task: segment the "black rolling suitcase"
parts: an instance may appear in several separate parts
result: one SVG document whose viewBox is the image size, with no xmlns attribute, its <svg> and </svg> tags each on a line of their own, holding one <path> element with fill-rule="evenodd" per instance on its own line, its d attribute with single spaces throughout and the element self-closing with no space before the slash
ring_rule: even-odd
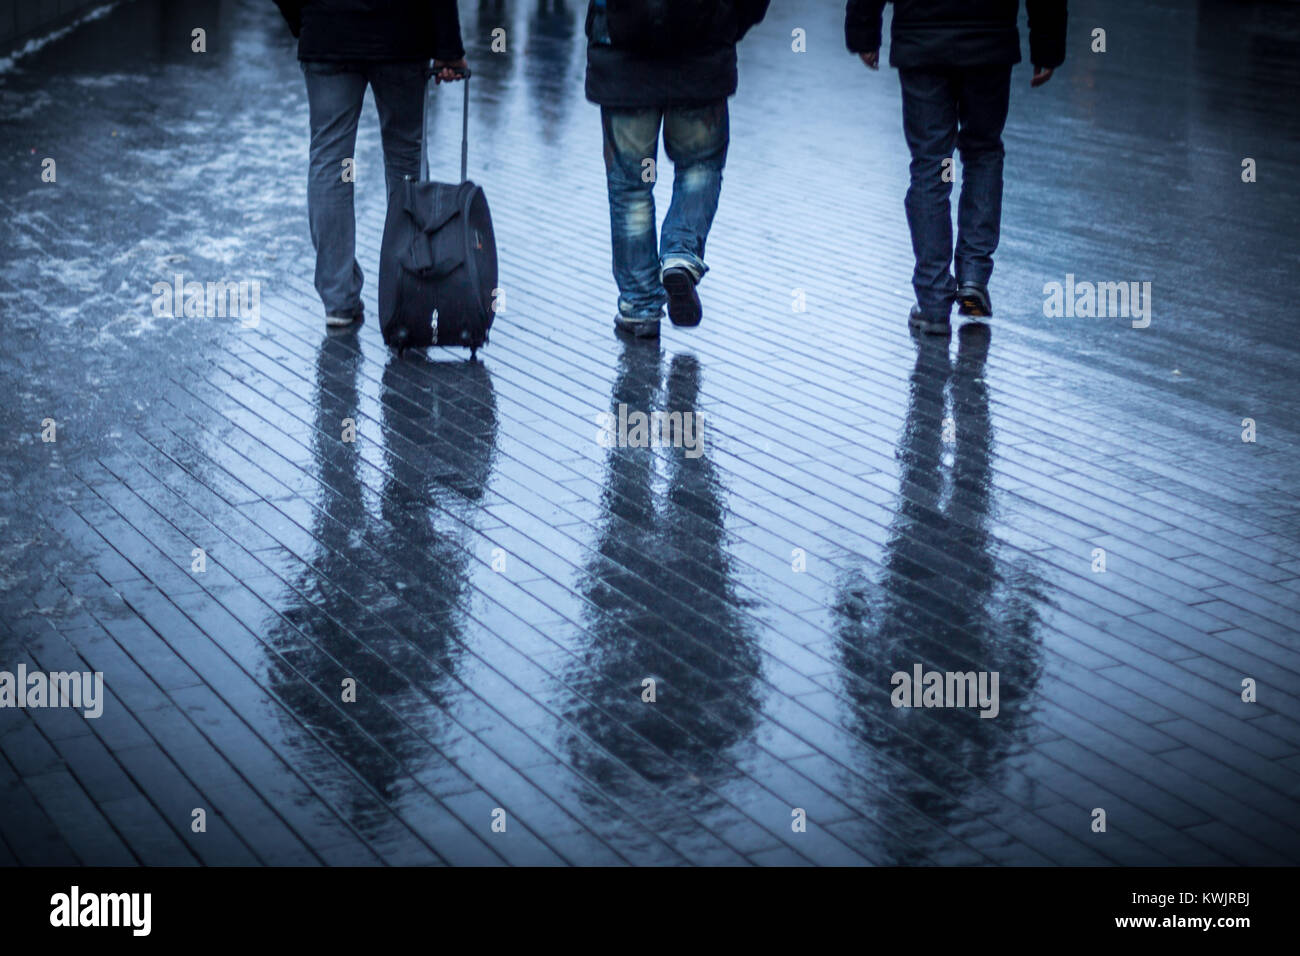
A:
<svg viewBox="0 0 1300 956">
<path fill-rule="evenodd" d="M 453 184 L 428 180 L 427 135 L 428 94 L 426 89 L 421 138 L 421 163 L 418 181 L 406 176 L 394 196 L 390 196 L 381 249 L 379 276 L 379 308 L 381 329 L 385 343 L 399 351 L 436 345 L 469 347 L 471 360 L 486 341 L 494 313 L 494 294 L 497 287 L 497 261 L 494 234 L 484 190 L 466 179 L 469 94 L 466 69 L 461 158 L 461 182 Z"/>
</svg>

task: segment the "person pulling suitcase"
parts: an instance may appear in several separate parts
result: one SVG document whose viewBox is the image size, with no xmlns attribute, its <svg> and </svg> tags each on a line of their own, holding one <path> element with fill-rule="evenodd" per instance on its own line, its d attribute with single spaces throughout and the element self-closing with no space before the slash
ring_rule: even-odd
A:
<svg viewBox="0 0 1300 956">
<path fill-rule="evenodd" d="M 354 155 L 357 127 L 367 85 L 374 91 L 382 137 L 389 202 L 407 177 L 419 174 L 427 68 L 431 59 L 436 82 L 453 81 L 468 73 L 455 0 L 394 0 L 378 6 L 369 0 L 275 0 L 298 43 L 298 58 L 305 77 L 309 104 L 311 136 L 308 189 L 308 216 L 315 255 L 315 285 L 324 307 L 327 327 L 347 327 L 364 321 L 361 293 L 365 274 L 356 259 L 353 184 L 346 171 Z"/>
</svg>

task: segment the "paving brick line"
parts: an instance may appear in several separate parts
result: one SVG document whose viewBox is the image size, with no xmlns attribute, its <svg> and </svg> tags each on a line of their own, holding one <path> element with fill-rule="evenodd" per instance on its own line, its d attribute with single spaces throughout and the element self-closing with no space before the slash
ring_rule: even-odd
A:
<svg viewBox="0 0 1300 956">
<path fill-rule="evenodd" d="M 1300 542 L 1293 536 L 1283 535 L 1274 530 L 1266 534 L 1252 539 L 1250 544 L 1259 546 L 1262 552 L 1256 552 L 1256 557 L 1261 553 L 1279 553 L 1289 557 L 1300 557 Z"/>
<path fill-rule="evenodd" d="M 156 652 L 149 654 L 149 671 L 156 675 L 159 670 L 159 662 L 156 657 Z M 186 687 L 186 685 L 194 685 L 199 683 L 198 677 L 190 671 L 190 678 L 181 680 L 177 685 L 180 687 Z M 109 626 L 109 630 L 113 630 L 112 626 Z"/>
<path fill-rule="evenodd" d="M 1297 602 L 1293 592 L 1261 582 L 1252 591 L 1240 586 L 1244 576 L 1231 583 L 1221 584 L 1208 589 L 1206 593 L 1214 599 L 1200 608 L 1207 613 L 1217 614 L 1221 604 L 1228 604 L 1257 618 L 1261 618 L 1289 630 L 1297 620 Z"/>
<path fill-rule="evenodd" d="M 182 859 L 195 864 L 198 860 L 185 846 L 178 831 L 141 792 L 135 780 L 122 770 L 88 721 L 67 712 L 80 726 L 76 737 L 48 738 L 67 769 L 54 772 L 71 782 L 55 785 L 50 773 L 23 780 L 48 812 L 51 796 L 75 809 L 77 829 L 115 835 L 122 842 L 121 852 L 102 856 L 82 856 L 81 862 L 92 865 L 174 863 Z M 34 648 L 30 641 L 27 646 L 36 668 L 47 672 L 82 670 L 80 654 L 51 628 L 47 639 Z"/>
<path fill-rule="evenodd" d="M 845 253 L 840 260 L 845 261 L 849 261 L 853 259 L 853 247 L 845 247 L 841 251 Z M 762 172 L 763 175 L 759 181 L 766 182 L 771 173 L 765 164 L 761 170 L 755 170 L 755 172 Z M 897 271 L 893 273 L 894 278 L 901 276 L 907 272 Z M 590 178 L 598 182 L 599 180 L 597 176 L 594 176 Z M 900 303 L 900 306 L 905 307 L 905 303 Z M 897 200 L 897 195 L 892 197 Z M 763 315 L 760 311 L 757 315 Z M 736 161 L 745 161 L 741 159 Z M 1204 421 L 1205 417 L 1200 419 Z M 907 246 L 905 242 L 903 246 Z M 902 266 L 902 262 L 900 259 L 900 263 Z"/>
<path fill-rule="evenodd" d="M 101 629 L 102 634 L 84 641 L 66 630 L 59 633 L 95 671 L 114 673 L 118 687 L 125 685 L 122 675 L 133 670 L 139 677 L 130 685 L 130 692 L 119 697 L 106 687 L 105 713 L 91 728 L 107 750 L 122 764 L 128 777 L 135 782 L 141 795 L 166 822 L 175 819 L 177 811 L 183 819 L 189 819 L 189 809 L 197 805 L 213 805 L 198 793 L 194 780 L 161 749 L 153 736 L 131 715 L 139 706 L 125 701 L 139 697 L 138 683 L 150 684 L 152 680 L 114 640 L 108 632 Z M 257 862 L 254 849 L 231 831 L 230 835 L 242 847 L 242 853 L 231 855 L 224 841 L 219 841 L 218 848 L 211 852 L 203 840 L 187 847 L 193 856 L 209 864 Z M 169 811 L 161 805 L 162 796 L 172 787 L 159 785 L 158 769 L 165 766 L 164 773 L 179 778 L 192 795 L 192 799 L 173 803 Z M 156 761 L 150 765 L 154 786 L 150 786 L 129 767 L 127 755 L 147 750 L 156 756 Z M 219 839 L 226 816 L 217 804 L 216 814 L 209 822 L 209 832 L 215 831 Z M 172 827 L 183 842 L 186 831 Z M 170 864 L 176 859 L 170 855 L 163 860 Z M 159 697 L 164 697 L 160 688 L 156 688 Z M 129 723 L 123 726 L 123 714 Z"/>
<path fill-rule="evenodd" d="M 834 261 L 852 261 L 853 253 L 853 249 L 841 249 L 841 258 Z M 906 275 L 906 271 L 894 271 L 893 274 L 896 278 Z M 999 352 L 1004 351 L 1002 345 L 999 345 Z M 899 262 L 899 266 L 903 266 L 907 264 Z M 897 282 L 892 284 L 897 284 Z"/>
<path fill-rule="evenodd" d="M 5 788 L 6 808 L 15 802 L 15 790 L 22 790 L 31 802 L 33 810 L 56 832 L 76 864 L 124 865 L 135 861 L 113 824 L 102 816 L 76 781 L 57 763 L 61 762 L 54 742 L 36 718 L 27 715 L 18 744 L 30 754 L 37 742 L 47 755 L 46 766 L 29 768 L 34 772 L 26 773 L 12 761 L 15 733 L 11 728 L 0 740 L 0 746 L 9 758 L 8 765 L 13 776 Z M 14 654 L 13 666 L 23 665 L 34 670 L 37 666 L 34 658 L 27 652 Z M 19 821 L 24 817 L 20 807 L 14 811 Z M 51 777 L 63 784 L 50 787 Z M 102 826 L 87 825 L 88 821 L 98 821 Z"/>
<path fill-rule="evenodd" d="M 32 794 L 20 782 L 15 770 L 7 760 L 0 760 L 0 796 L 3 796 L 6 812 L 3 826 L 5 845 L 12 848 L 12 855 L 21 863 L 49 859 L 52 865 L 77 865 L 77 858 L 49 816 L 40 808 Z"/>
<path fill-rule="evenodd" d="M 1275 666 L 1287 672 L 1300 672 L 1300 654 L 1284 649 L 1276 642 L 1267 638 L 1262 638 L 1241 628 L 1215 632 L 1214 636 L 1218 641 L 1229 644 L 1243 654 L 1243 659 L 1249 661 L 1255 658 L 1269 666 Z M 1273 710 L 1272 705 L 1265 704 L 1266 709 Z M 1279 681 L 1283 675 L 1279 675 Z"/>
<path fill-rule="evenodd" d="M 1056 760 L 1072 769 L 1066 772 L 1064 786 L 1072 792 L 1087 795 L 1087 802 L 1074 803 L 1066 813 L 1061 804 L 1040 814 L 1053 825 L 1083 829 L 1091 818 L 1090 812 L 1093 807 L 1104 807 L 1107 814 L 1107 832 L 1120 825 L 1130 839 L 1124 842 L 1106 840 L 1106 853 L 1112 863 L 1127 866 L 1152 865 L 1154 860 L 1160 861 L 1160 865 L 1228 865 L 1234 862 L 1247 862 L 1253 858 L 1244 856 L 1247 849 L 1256 854 L 1254 858 L 1278 859 L 1268 856 L 1269 851 L 1245 836 L 1245 846 L 1239 846 L 1236 856 L 1223 853 L 1145 810 L 1135 799 L 1142 789 L 1140 781 L 1121 781 L 1111 769 L 1108 784 L 1099 785 L 1091 771 L 1099 770 L 1095 755 L 1084 752 L 1078 763 L 1071 758 L 1082 749 L 1063 739 L 1043 745 L 1042 749 Z M 1123 782 L 1134 783 L 1139 793 L 1122 792 L 1117 785 Z M 1145 847 L 1159 847 L 1158 855 L 1143 851 Z M 1170 813 L 1170 807 L 1164 806 L 1161 812 Z"/>
<path fill-rule="evenodd" d="M 273 688 L 268 688 L 258 682 L 254 676 L 248 673 L 245 665 L 241 663 L 237 655 L 232 653 L 226 642 L 229 640 L 230 635 L 227 631 L 221 641 L 216 641 L 215 637 L 208 635 L 210 640 L 225 653 L 236 666 L 247 675 L 247 677 L 257 685 L 260 693 L 266 695 L 269 699 L 276 700 L 284 709 L 286 715 L 292 720 L 296 720 L 293 707 L 283 700 L 282 696 L 276 693 Z M 245 717 L 240 716 L 244 709 L 233 703 L 228 703 L 231 712 L 238 719 L 247 724 L 248 722 Z M 323 744 L 318 734 L 312 729 L 298 721 L 304 735 L 311 737 Z M 273 648 L 266 646 L 264 641 L 257 635 L 255 635 L 250 632 L 249 636 L 253 638 L 265 647 L 265 652 L 270 656 L 277 656 Z M 212 677 L 211 669 L 204 669 L 200 668 L 197 672 L 203 676 L 204 683 L 211 683 Z M 360 776 L 355 774 L 354 770 L 344 762 L 345 768 L 342 776 L 345 777 L 349 774 L 356 775 L 358 782 L 366 783 Z M 357 724 L 357 729 L 361 731 L 361 736 L 363 739 L 371 737 L 364 729 Z M 301 771 L 297 771 L 297 776 L 304 781 L 307 786 L 311 786 L 310 782 L 304 777 Z M 441 806 L 441 802 L 430 792 L 429 799 L 437 805 Z M 265 738 L 259 735 L 259 739 L 274 751 L 275 750 Z M 180 553 L 188 556 L 190 547 L 186 546 Z M 182 608 L 181 608 L 179 609 L 188 616 L 192 613 Z M 321 798 L 327 805 L 332 805 L 322 795 Z M 376 799 L 381 799 L 377 794 L 373 794 L 373 788 L 369 788 Z M 426 839 L 425 843 L 430 846 L 430 850 L 436 852 L 435 848 L 428 844 Z M 250 729 L 256 733 L 256 728 L 249 724 Z M 402 821 L 403 825 L 410 826 L 406 821 Z M 286 759 L 282 753 L 280 759 Z M 333 812 L 338 813 L 337 807 Z M 348 717 L 349 723 L 356 723 L 351 721 Z M 292 761 L 288 765 L 293 766 Z M 199 585 L 195 585 L 196 590 Z M 340 708 L 339 713 L 343 713 Z M 189 545 L 188 541 L 184 544 Z M 467 828 L 470 826 L 466 823 Z M 148 506 L 147 502 L 144 503 Z"/>
<path fill-rule="evenodd" d="M 1231 813 L 1235 826 L 1227 828 L 1237 834 L 1248 833 L 1248 843 L 1255 848 L 1252 856 L 1243 859 L 1243 845 L 1239 836 L 1230 844 L 1211 843 L 1214 849 L 1236 862 L 1247 864 L 1260 861 L 1294 858 L 1296 839 L 1295 831 L 1285 822 L 1288 818 L 1283 800 L 1265 799 L 1252 788 L 1228 792 L 1221 786 L 1206 783 L 1205 778 L 1214 776 L 1205 772 L 1216 765 L 1203 754 L 1184 746 L 1171 751 L 1162 752 L 1161 759 L 1170 766 L 1163 771 L 1170 787 L 1174 787 L 1198 807 L 1207 807 L 1216 813 L 1223 804 L 1225 795 L 1232 799 Z M 1194 836 L 1200 832 L 1199 825 L 1183 826 L 1179 829 Z M 1261 839 L 1269 842 L 1263 850 L 1259 849 Z"/>
<path fill-rule="evenodd" d="M 1187 253 L 1194 259 L 1189 263 L 1185 261 L 1173 263 L 1183 275 L 1195 274 L 1195 270 L 1201 267 L 1208 258 L 1215 256 L 1215 250 L 1205 248 L 1204 243 L 1181 241 L 1161 251 L 1163 259 L 1177 257 L 1180 252 Z M 1143 337 L 1138 337 L 1138 341 L 1133 343 L 1133 348 L 1141 350 L 1143 358 L 1152 359 L 1156 368 L 1164 365 L 1164 354 L 1152 353 L 1157 342 L 1149 342 Z M 1078 209 L 1077 201 L 1086 197 L 1086 193 L 1077 193 L 1071 196 L 1069 192 L 1070 187 L 1062 183 L 1051 187 L 1057 193 L 1064 193 L 1063 198 L 1068 200 L 1060 204 L 1059 209 Z M 1118 247 L 1123 248 L 1141 236 L 1122 232 L 1124 225 L 1122 221 L 1114 224 L 1121 232 Z M 1172 314 L 1179 314 L 1187 307 L 1194 311 L 1204 312 L 1204 308 L 1198 309 L 1194 303 L 1176 302 Z M 1200 356 L 1193 350 L 1190 357 L 1193 364 L 1186 364 L 1183 360 L 1172 364 L 1179 364 L 1183 369 L 1198 368 Z M 1218 375 L 1215 383 L 1225 388 L 1220 390 L 1221 395 L 1230 385 L 1223 381 L 1223 375 Z M 1185 176 L 1185 170 L 1171 179 L 1163 179 L 1164 183 L 1179 181 Z M 1166 342 L 1162 340 L 1159 345 L 1178 346 L 1177 340 L 1171 338 Z M 1086 228 L 1086 223 L 1074 222 L 1071 232 L 1080 227 Z M 1261 346 L 1263 352 L 1277 355 L 1277 350 Z M 1046 249 L 1032 249 L 1034 255 L 1042 255 Z M 1109 360 L 1113 357 L 1108 355 L 1104 357 L 1106 366 L 1115 364 Z M 1204 214 L 1204 210 L 1198 209 L 1197 221 Z M 1237 165 L 1235 157 L 1229 167 Z M 1279 362 L 1284 361 L 1279 355 L 1275 361 Z M 1017 249 L 1015 254 L 1020 255 L 1023 250 Z M 1175 285 L 1173 294 L 1177 295 L 1177 285 Z M 1188 357 L 1184 351 L 1182 355 L 1184 360 Z M 1168 298 L 1169 293 L 1164 291 L 1164 297 Z M 1239 217 L 1249 220 L 1252 216 Z M 1267 307 L 1260 301 L 1259 307 Z M 1121 176 L 1126 181 L 1131 177 Z M 1205 368 L 1201 374 L 1211 370 Z M 1216 350 L 1210 348 L 1211 354 Z M 1028 248 L 1023 252 L 1030 252 Z M 1172 152 L 1181 152 L 1176 149 Z"/>
<path fill-rule="evenodd" d="M 130 666 L 139 667 L 141 661 L 147 661 L 148 675 L 146 679 L 152 682 L 156 675 L 165 671 L 157 660 L 157 652 L 153 646 L 140 645 L 138 640 L 136 648 L 129 648 L 122 644 L 122 648 L 130 662 Z M 187 678 L 173 681 L 168 684 L 157 684 L 158 695 L 168 704 L 173 701 L 176 694 L 184 692 L 189 688 L 199 687 L 200 683 L 199 676 L 193 670 Z M 211 806 L 217 817 L 234 819 L 239 817 L 248 818 L 247 805 L 240 809 L 240 813 L 226 812 L 221 809 L 224 802 L 218 797 L 205 805 Z M 146 718 L 155 716 L 156 711 L 148 708 L 140 709 L 137 705 L 134 709 L 123 700 L 123 707 L 143 724 L 147 726 L 148 722 Z M 300 862 L 307 862 L 317 858 L 314 852 L 307 852 L 308 842 L 304 842 L 295 847 L 294 858 Z M 166 754 L 173 754 L 178 752 L 173 748 L 167 748 L 165 742 L 157 733 L 157 725 L 155 721 L 155 728 L 147 731 L 150 739 Z M 236 777 L 253 790 L 257 790 L 252 782 L 245 777 L 232 762 L 227 767 Z M 120 643 L 120 631 L 105 619 L 104 626 Z M 129 598 L 121 598 L 123 609 L 138 611 L 131 603 Z M 274 801 L 269 800 L 265 805 L 266 812 L 279 816 L 274 807 Z M 189 771 L 182 770 L 182 774 L 186 777 L 187 783 L 198 784 Z M 112 672 L 116 675 L 121 674 L 122 663 L 115 660 Z M 150 615 L 132 614 L 135 618 L 147 623 Z M 292 831 L 291 822 L 281 818 L 281 822 Z M 168 642 L 160 636 L 156 636 L 154 641 L 161 641 L 166 645 L 170 646 Z M 210 788 L 202 793 L 205 800 L 212 792 Z M 202 732 L 195 720 L 192 725 L 196 731 Z M 215 753 L 216 745 L 209 739 Z M 151 631 L 157 634 L 157 628 L 151 627 Z M 182 711 L 177 711 L 178 717 L 183 717 Z M 124 583 L 116 587 L 128 587 Z M 137 690 L 131 696 L 138 696 Z M 133 590 L 139 593 L 139 587 Z M 295 833 L 295 840 L 300 835 Z M 161 591 L 156 595 L 162 597 Z M 170 640 L 176 640 L 174 635 Z M 188 809 L 185 814 L 188 819 Z M 137 603 L 140 598 L 135 598 Z M 178 661 L 182 658 L 177 656 Z"/>
<path fill-rule="evenodd" d="M 1235 697 L 1239 694 L 1243 675 L 1251 676 L 1269 699 L 1269 706 L 1256 709 L 1252 720 L 1271 712 L 1279 719 L 1289 723 L 1293 734 L 1298 726 L 1293 718 L 1285 715 L 1300 712 L 1296 697 L 1285 690 L 1294 682 L 1294 670 L 1283 666 L 1277 666 L 1250 653 L 1237 644 L 1217 640 L 1209 653 L 1186 660 L 1182 666 L 1195 670 L 1199 675 L 1212 681 L 1223 694 Z M 1225 655 L 1213 653 L 1221 647 L 1231 647 L 1236 653 L 1229 659 L 1224 659 Z M 1287 741 L 1294 747 L 1294 736 Z"/>
<path fill-rule="evenodd" d="M 1284 804 L 1274 799 L 1294 792 L 1295 782 L 1289 769 L 1280 763 L 1274 763 L 1277 754 L 1261 753 L 1257 751 L 1257 757 L 1243 763 L 1244 776 L 1263 786 L 1262 797 L 1272 796 L 1279 809 L 1278 819 L 1294 829 L 1294 814 L 1287 811 Z M 1191 723 L 1185 715 L 1210 705 L 1207 699 L 1194 697 L 1171 684 L 1165 684 L 1157 689 L 1163 697 L 1165 705 L 1179 715 L 1178 724 Z M 1147 692 L 1150 685 L 1149 676 L 1137 667 L 1122 668 L 1116 667 L 1110 677 L 1139 693 Z M 1256 795 L 1256 791 L 1243 787 L 1232 789 L 1231 796 L 1247 803 Z M 1187 749 L 1194 751 L 1205 745 L 1193 735 L 1177 735 Z M 1249 740 L 1255 733 L 1250 724 L 1239 720 L 1233 732 Z M 1207 735 L 1215 732 L 1216 728 L 1205 721 L 1197 721 L 1194 725 Z M 1171 724 L 1175 721 L 1162 721 L 1154 725 L 1155 729 L 1167 734 L 1172 734 Z M 1162 762 L 1172 762 L 1174 752 L 1165 752 L 1157 757 Z M 1158 664 L 1145 660 L 1139 662 L 1140 667 L 1158 669 Z M 1229 787 L 1233 783 L 1226 782 L 1212 786 Z"/>
<path fill-rule="evenodd" d="M 82 731 L 84 732 L 88 732 L 85 727 L 82 727 Z"/>
<path fill-rule="evenodd" d="M 269 605 L 268 608 L 269 610 Z"/>
<path fill-rule="evenodd" d="M 1300 847 L 1300 836 L 1277 804 L 1270 815 L 1243 812 L 1242 799 L 1217 787 L 1198 785 L 1196 779 L 1162 768 L 1158 777 L 1148 770 L 1149 755 L 1114 733 L 1095 734 L 1075 718 L 1063 722 L 1047 707 L 1043 720 L 1063 733 L 1063 739 L 1043 745 L 1043 749 L 1058 754 L 1060 760 L 1091 780 L 1098 780 L 1096 773 L 1088 773 L 1086 767 L 1096 771 L 1102 763 L 1111 766 L 1105 787 L 1092 786 L 1099 795 L 1094 805 L 1107 807 L 1107 816 L 1136 821 L 1157 840 L 1162 850 L 1182 849 L 1182 855 L 1174 859 L 1179 863 L 1196 863 L 1195 845 L 1206 846 L 1189 833 L 1191 828 L 1222 815 L 1234 820 L 1227 828 L 1239 834 L 1236 849 L 1221 854 L 1239 865 L 1268 859 L 1281 864 L 1288 855 L 1277 851 L 1284 847 L 1292 857 Z M 1263 831 L 1278 842 L 1268 844 L 1239 825 L 1243 815 L 1262 826 Z M 1189 803 L 1192 792 L 1199 792 L 1200 802 Z"/>
<path fill-rule="evenodd" d="M 1144 767 L 1147 755 L 1128 744 L 1111 728 L 1095 726 L 1095 716 L 1089 715 L 1090 721 L 1070 713 L 1067 707 L 1052 700 L 1045 699 L 1038 702 L 1034 710 L 1036 720 L 1046 727 L 1054 727 L 1066 734 L 1071 744 L 1082 741 L 1093 750 L 1092 763 L 1111 766 L 1130 779 L 1151 779 L 1151 792 L 1161 794 L 1165 806 L 1182 806 L 1184 815 L 1191 809 L 1177 796 L 1166 781 L 1149 773 Z M 1135 808 L 1125 819 L 1133 818 L 1147 821 L 1146 829 L 1164 830 L 1164 838 L 1154 845 L 1166 851 L 1173 842 L 1179 823 L 1175 817 L 1166 824 L 1161 822 L 1161 800 L 1154 800 L 1143 808 Z M 1082 786 L 1066 787 L 1060 778 L 1064 776 L 1077 782 L 1081 779 L 1074 772 L 1077 762 L 1058 759 L 1051 786 L 1072 795 L 1071 804 L 1079 792 L 1090 793 L 1108 790 L 1111 785 L 1096 782 L 1107 778 L 1094 776 Z M 1085 806 L 1104 805 L 1110 808 L 1112 803 L 1097 799 Z M 1040 745 L 1035 749 L 1050 754 L 1055 752 L 1053 748 Z M 1107 776 L 1112 779 L 1116 776 L 1114 770 Z M 1115 797 L 1114 803 L 1127 802 Z M 880 695 L 883 707 L 886 695 Z"/>
<path fill-rule="evenodd" d="M 91 734 L 92 727 L 86 721 L 79 721 L 78 734 L 73 736 L 61 735 L 50 736 L 44 731 L 38 718 L 30 717 L 24 722 L 30 724 L 32 731 L 45 737 L 49 742 L 46 749 L 54 761 L 62 757 L 73 772 L 72 790 L 76 790 L 81 784 L 78 779 L 77 772 L 72 765 L 72 761 L 66 759 L 66 746 L 77 741 L 86 741 L 96 739 Z M 39 777 L 48 777 L 48 774 L 57 771 L 65 773 L 54 766 L 50 766 L 45 769 L 33 768 L 39 771 Z M 25 660 L 31 667 L 33 659 L 39 659 L 43 666 L 48 660 L 43 653 L 39 653 L 34 657 L 30 657 Z M 27 858 L 27 862 L 42 862 L 45 855 L 41 854 Z M 110 822 L 102 828 L 108 834 L 112 834 L 117 827 Z M 39 644 L 44 653 L 52 649 L 47 640 Z M 31 778 L 32 774 L 23 774 L 23 783 L 26 783 L 27 778 Z M 98 812 L 90 812 L 87 816 L 93 818 L 98 817 Z M 74 799 L 73 793 L 69 792 L 64 799 Z M 66 661 L 66 654 L 60 654 L 61 661 Z M 111 706 L 115 701 L 107 701 L 104 706 Z M 88 791 L 82 795 L 82 800 L 88 795 Z M 88 862 L 84 856 L 81 862 Z M 45 624 L 49 627 L 49 621 L 45 620 Z M 117 858 L 116 862 L 122 862 L 121 858 Z M 28 740 L 29 746 L 32 741 Z M 18 773 L 22 773 L 21 768 Z M 12 800 L 12 795 L 8 798 Z"/>
</svg>

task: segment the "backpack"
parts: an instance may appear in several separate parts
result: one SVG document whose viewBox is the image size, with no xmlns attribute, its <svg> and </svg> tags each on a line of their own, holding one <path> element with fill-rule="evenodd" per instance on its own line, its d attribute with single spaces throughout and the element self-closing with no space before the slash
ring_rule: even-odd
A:
<svg viewBox="0 0 1300 956">
<path fill-rule="evenodd" d="M 729 0 L 605 0 L 606 18 L 611 44 L 614 48 L 654 56 L 666 57 L 697 52 L 716 46 L 736 42 Z"/>
</svg>

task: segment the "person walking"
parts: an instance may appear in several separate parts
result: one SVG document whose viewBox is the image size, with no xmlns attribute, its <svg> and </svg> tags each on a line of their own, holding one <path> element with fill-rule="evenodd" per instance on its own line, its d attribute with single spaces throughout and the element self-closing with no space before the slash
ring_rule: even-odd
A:
<svg viewBox="0 0 1300 956">
<path fill-rule="evenodd" d="M 717 209 L 729 140 L 728 99 L 737 89 L 736 45 L 748 30 L 763 19 L 770 0 L 590 0 L 586 21 L 587 46 L 586 97 L 600 106 L 611 223 L 613 270 L 619 293 L 615 330 L 641 338 L 658 337 L 664 305 L 674 325 L 689 327 L 700 324 L 703 307 L 696 287 L 708 270 L 704 260 L 706 240 Z M 673 193 L 660 236 L 656 239 L 654 188 L 661 126 L 665 151 L 674 164 Z"/>
<path fill-rule="evenodd" d="M 316 255 L 315 286 L 325 309 L 327 327 L 346 327 L 364 320 L 361 296 L 364 274 L 355 257 L 355 220 L 352 169 L 357 128 L 367 85 L 373 90 L 379 118 L 389 201 L 403 177 L 419 175 L 422 122 L 429 60 L 433 61 L 435 83 L 459 79 L 466 68 L 456 0 L 391 0 L 377 4 L 370 0 L 275 0 L 298 43 L 298 57 L 306 81 L 310 118 L 308 213 L 311 238 Z"/>
<path fill-rule="evenodd" d="M 890 63 L 899 70 L 904 133 L 911 154 L 910 184 L 904 201 L 915 259 L 913 282 L 916 299 L 908 320 L 923 333 L 948 334 L 954 300 L 961 315 L 981 320 L 994 314 L 988 288 L 1000 232 L 1004 150 L 1001 134 L 1007 117 L 1012 66 L 1022 60 L 1018 27 L 1019 0 L 894 0 Z M 1033 88 L 1045 84 L 1065 59 L 1067 0 L 1026 0 Z M 848 0 L 845 25 L 847 47 L 870 68 L 878 70 L 884 0 Z M 956 244 L 954 251 L 950 201 L 954 145 L 963 163 Z"/>
</svg>

